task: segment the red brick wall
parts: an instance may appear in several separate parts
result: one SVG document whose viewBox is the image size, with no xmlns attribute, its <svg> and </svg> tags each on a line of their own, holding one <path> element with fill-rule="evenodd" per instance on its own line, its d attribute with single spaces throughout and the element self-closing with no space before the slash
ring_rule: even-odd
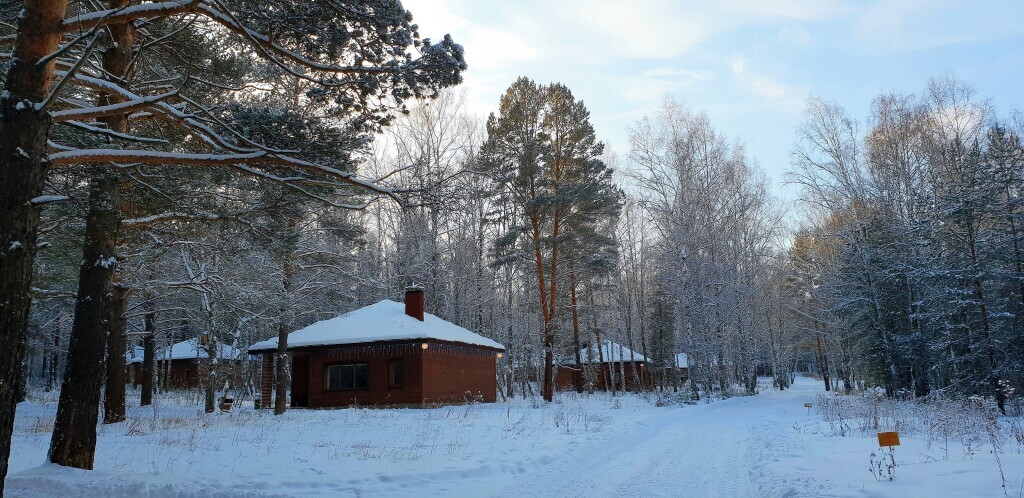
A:
<svg viewBox="0 0 1024 498">
<path fill-rule="evenodd" d="M 309 386 L 308 399 L 309 407 L 314 408 L 346 406 L 354 403 L 362 405 L 393 404 L 418 404 L 423 402 L 421 357 L 419 344 L 408 343 L 366 348 L 327 348 L 293 353 L 293 355 L 309 355 Z M 344 363 L 367 363 L 369 371 L 368 390 L 355 390 L 331 391 L 326 390 L 326 366 Z M 402 388 L 390 388 L 388 384 L 389 364 L 391 360 L 404 360 L 404 380 Z"/>
<path fill-rule="evenodd" d="M 200 387 L 204 379 L 205 371 L 199 367 L 194 359 L 171 360 L 169 381 L 167 385 L 173 389 L 190 389 Z M 137 388 L 141 385 L 144 372 L 143 365 L 139 363 L 127 364 L 127 382 L 131 383 L 133 388 Z M 237 386 L 242 384 L 241 363 L 236 361 L 228 367 L 227 374 L 232 385 Z M 156 365 L 158 386 L 164 385 L 164 378 L 167 372 L 166 360 L 156 360 Z"/>
<path fill-rule="evenodd" d="M 468 391 L 470 397 L 480 395 L 485 402 L 495 402 L 497 394 L 496 365 L 496 352 L 458 345 L 430 343 L 428 349 L 423 350 L 420 342 L 412 343 L 388 344 L 353 347 L 327 347 L 293 352 L 293 357 L 308 356 L 308 407 L 313 408 L 338 407 L 356 403 L 362 405 L 395 404 L 420 404 L 426 402 L 460 402 L 466 400 Z M 369 370 L 368 388 L 360 390 L 326 391 L 326 366 L 345 363 L 366 363 Z M 398 359 L 404 360 L 404 381 L 402 389 L 388 387 L 389 362 Z M 293 379 L 301 378 L 293 373 Z"/>
<path fill-rule="evenodd" d="M 578 374 L 582 376 L 586 373 L 582 372 L 577 373 L 574 367 L 560 366 L 557 370 L 555 378 L 556 389 L 561 390 L 575 390 L 575 378 Z"/>
<path fill-rule="evenodd" d="M 634 369 L 630 362 L 614 362 L 614 372 L 621 372 L 625 366 L 623 378 L 626 388 L 634 390 L 641 386 L 645 376 L 643 362 L 636 362 L 636 369 L 637 375 L 633 376 Z M 573 379 L 574 367 L 563 367 L 558 369 L 556 376 L 556 388 L 560 390 L 571 390 L 576 388 Z M 609 375 L 609 363 L 603 363 L 600 370 L 593 372 L 599 376 L 594 381 L 594 389 L 607 390 L 608 379 Z M 622 384 L 620 383 L 615 386 L 617 390 L 623 388 Z M 583 375 L 582 371 L 579 375 Z"/>
<path fill-rule="evenodd" d="M 199 370 L 194 360 L 170 360 L 170 377 L 167 385 L 171 388 L 194 388 L 200 386 Z M 158 365 L 158 375 L 161 379 L 166 373 L 166 369 L 165 360 L 156 361 Z"/>
<path fill-rule="evenodd" d="M 424 402 L 454 402 L 465 401 L 481 395 L 483 402 L 495 402 L 497 395 L 496 362 L 496 352 L 461 346 L 431 343 L 429 348 L 424 351 L 423 373 L 424 383 Z"/>
</svg>

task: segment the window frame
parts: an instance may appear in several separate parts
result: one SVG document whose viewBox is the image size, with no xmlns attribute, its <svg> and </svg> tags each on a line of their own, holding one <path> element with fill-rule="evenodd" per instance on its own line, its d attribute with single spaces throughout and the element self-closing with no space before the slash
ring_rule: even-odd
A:
<svg viewBox="0 0 1024 498">
<path fill-rule="evenodd" d="M 404 358 L 395 358 L 388 361 L 388 365 L 387 380 L 389 389 L 404 389 L 405 372 L 404 363 Z M 400 365 L 401 371 L 401 377 L 400 382 L 394 382 L 394 365 Z"/>
<path fill-rule="evenodd" d="M 324 378 L 323 391 L 328 392 L 353 391 L 368 391 L 370 387 L 370 375 L 369 362 L 364 362 L 355 361 L 353 362 L 348 362 L 334 363 L 325 365 L 323 373 Z M 335 367 L 342 368 L 348 366 L 356 367 L 360 365 L 366 367 L 366 386 L 361 386 L 349 387 L 331 388 L 330 383 L 330 374 L 331 368 Z M 353 371 L 353 384 L 355 384 L 356 374 L 355 369 Z"/>
</svg>

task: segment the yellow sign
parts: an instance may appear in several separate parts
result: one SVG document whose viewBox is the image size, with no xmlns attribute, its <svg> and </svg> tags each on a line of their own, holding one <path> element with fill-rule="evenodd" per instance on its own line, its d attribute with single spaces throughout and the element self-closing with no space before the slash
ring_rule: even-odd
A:
<svg viewBox="0 0 1024 498">
<path fill-rule="evenodd" d="M 877 435 L 880 448 L 881 447 L 892 446 L 896 446 L 900 445 L 900 442 L 898 432 L 878 432 Z"/>
</svg>

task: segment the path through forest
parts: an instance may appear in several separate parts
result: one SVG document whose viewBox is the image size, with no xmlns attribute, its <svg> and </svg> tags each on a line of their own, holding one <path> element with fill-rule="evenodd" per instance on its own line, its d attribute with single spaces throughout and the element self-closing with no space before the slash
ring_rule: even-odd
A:
<svg viewBox="0 0 1024 498">
<path fill-rule="evenodd" d="M 244 409 L 240 413 L 205 415 L 192 407 L 163 404 L 159 409 L 132 407 L 129 423 L 102 427 L 95 471 L 84 471 L 44 464 L 47 439 L 46 422 L 52 419 L 54 403 L 28 403 L 20 410 L 14 446 L 14 472 L 6 481 L 10 496 L 176 496 L 517 496 L 818 496 L 832 492 L 815 462 L 838 442 L 831 438 L 806 439 L 802 426 L 818 423 L 802 406 L 821 390 L 818 382 L 801 378 L 793 389 L 688 406 L 656 407 L 634 396 L 621 397 L 563 395 L 555 404 L 534 406 L 528 401 L 419 410 L 292 410 L 280 417 Z M 850 457 L 859 461 L 867 457 L 858 447 Z M 861 438 L 870 452 L 870 439 Z"/>
<path fill-rule="evenodd" d="M 787 483 L 784 476 L 776 476 L 764 471 L 763 466 L 780 456 L 795 454 L 800 448 L 785 432 L 791 431 L 795 422 L 809 417 L 802 403 L 810 401 L 821 388 L 821 384 L 802 379 L 791 390 L 766 392 L 754 397 L 740 397 L 718 402 L 665 411 L 656 416 L 637 421 L 635 430 L 568 451 L 558 459 L 516 481 L 497 494 L 505 496 L 538 496 L 555 494 L 561 496 L 694 496 L 723 497 L 797 495 L 810 492 L 816 483 L 803 480 Z"/>
</svg>

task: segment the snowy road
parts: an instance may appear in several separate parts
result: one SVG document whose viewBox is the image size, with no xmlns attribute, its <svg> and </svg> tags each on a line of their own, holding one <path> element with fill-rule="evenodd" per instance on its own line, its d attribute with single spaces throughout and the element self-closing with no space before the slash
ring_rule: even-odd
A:
<svg viewBox="0 0 1024 498">
<path fill-rule="evenodd" d="M 635 430 L 612 438 L 573 448 L 543 467 L 524 475 L 510 486 L 498 492 L 498 496 L 550 496 L 553 490 L 558 496 L 701 496 L 714 497 L 789 496 L 813 493 L 811 482 L 786 483 L 761 471 L 762 465 L 782 452 L 791 453 L 797 450 L 783 432 L 791 428 L 795 420 L 808 417 L 802 403 L 810 400 L 818 389 L 814 383 L 800 383 L 795 389 L 670 410 L 635 423 Z"/>
<path fill-rule="evenodd" d="M 44 423 L 52 414 L 53 404 L 24 406 L 12 455 L 14 472 L 7 480 L 8 493 L 28 497 L 64 495 L 116 497 L 267 496 L 714 496 L 812 496 L 825 488 L 785 482 L 778 472 L 763 471 L 765 463 L 796 456 L 792 434 L 795 421 L 809 419 L 802 405 L 813 397 L 819 385 L 802 378 L 796 389 L 697 405 L 659 408 L 629 395 L 620 399 L 564 394 L 557 404 L 532 407 L 522 399 L 513 407 L 500 404 L 420 410 L 388 410 L 290 411 L 280 418 L 250 411 L 228 416 L 186 415 L 190 409 L 162 409 L 166 414 L 147 427 L 148 411 L 137 408 L 135 427 L 102 427 L 95 471 L 86 471 L 43 464 L 47 439 Z"/>
<path fill-rule="evenodd" d="M 87 471 L 44 464 L 56 400 L 20 404 L 5 493 L 19 497 L 81 496 L 86 497 L 333 497 L 342 496 L 571 497 L 634 496 L 767 497 L 830 496 L 850 498 L 871 497 L 1002 496 L 1001 470 L 1013 497 L 1024 489 L 1024 447 L 1007 438 L 999 464 L 983 441 L 929 443 L 919 435 L 907 434 L 896 454 L 899 466 L 895 480 L 876 481 L 868 470 L 868 456 L 878 448 L 873 431 L 852 431 L 840 438 L 831 424 L 803 407 L 821 391 L 821 383 L 801 377 L 792 389 L 690 406 L 658 407 L 635 396 L 562 394 L 553 404 L 521 399 L 506 403 L 413 409 L 291 410 L 280 416 L 250 409 L 206 415 L 191 402 L 165 403 L 159 407 L 131 407 L 128 423 L 100 427 L 95 470 Z"/>
</svg>

